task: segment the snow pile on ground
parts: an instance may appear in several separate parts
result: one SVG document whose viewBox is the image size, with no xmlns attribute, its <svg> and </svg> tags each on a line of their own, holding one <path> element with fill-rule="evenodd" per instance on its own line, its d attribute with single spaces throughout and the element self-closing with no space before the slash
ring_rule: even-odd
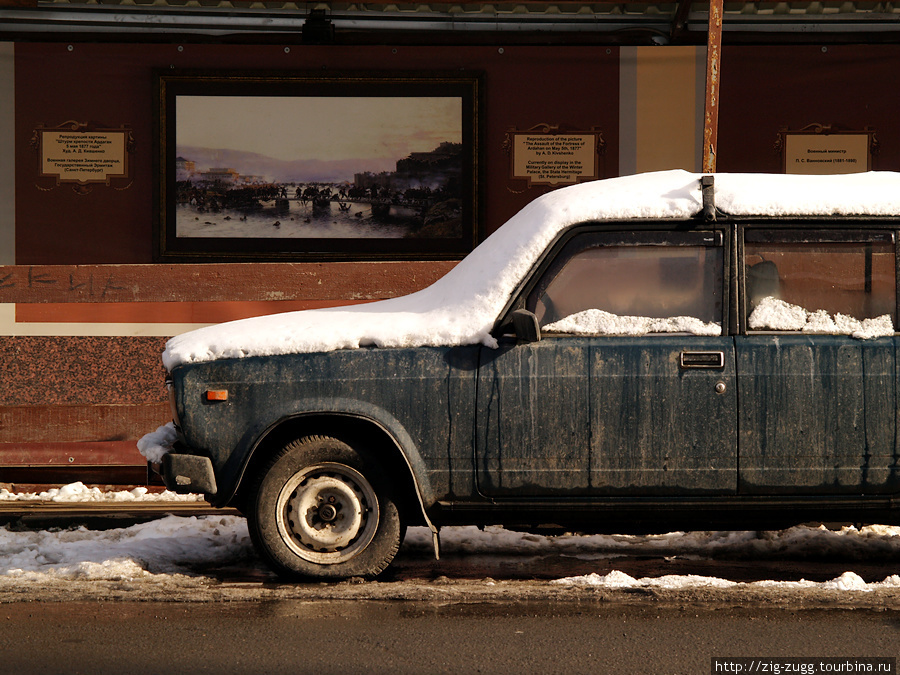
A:
<svg viewBox="0 0 900 675">
<path fill-rule="evenodd" d="M 807 333 L 848 335 L 861 340 L 894 335 L 894 327 L 890 315 L 883 315 L 878 317 L 861 320 L 839 313 L 833 316 L 824 310 L 809 311 L 800 306 L 769 296 L 761 300 L 749 317 L 749 328 L 756 330 L 772 330 L 801 331 Z"/>
<path fill-rule="evenodd" d="M 196 494 L 177 494 L 168 490 L 154 494 L 144 487 L 137 487 L 131 490 L 115 491 L 101 491 L 98 487 L 89 488 L 80 481 L 57 488 L 53 488 L 39 493 L 12 493 L 5 489 L 0 489 L 0 501 L 40 501 L 60 503 L 111 502 L 125 503 L 130 502 L 166 502 L 177 501 L 188 502 L 203 501 L 203 496 Z"/>
<path fill-rule="evenodd" d="M 881 582 L 866 583 L 859 575 L 852 572 L 845 572 L 841 576 L 826 582 L 796 581 L 787 581 L 735 582 L 719 578 L 690 575 L 664 575 L 660 577 L 636 579 L 620 571 L 614 571 L 605 575 L 591 574 L 554 580 L 549 583 L 572 586 L 589 586 L 607 588 L 655 588 L 673 590 L 701 587 L 717 588 L 754 587 L 787 589 L 794 588 L 801 589 L 818 588 L 841 591 L 871 591 L 881 588 L 900 589 L 900 575 L 891 575 Z"/>
<path fill-rule="evenodd" d="M 170 339 L 162 358 L 169 371 L 180 363 L 257 355 L 316 352 L 372 346 L 386 347 L 449 346 L 464 344 L 496 344 L 489 333 L 496 318 L 516 286 L 556 235 L 570 225 L 585 220 L 651 218 L 689 218 L 702 208 L 698 177 L 683 171 L 672 171 L 591 182 L 557 190 L 532 202 L 486 240 L 449 273 L 428 288 L 413 294 L 375 303 L 342 308 L 301 311 L 247 319 L 193 331 Z"/>
<path fill-rule="evenodd" d="M 666 575 L 656 578 L 648 578 L 636 579 L 625 573 L 615 570 L 605 575 L 591 574 L 554 580 L 549 583 L 573 586 L 591 586 L 609 588 L 624 588 L 651 587 L 671 589 L 677 589 L 701 586 L 706 587 L 726 588 L 739 585 L 739 583 L 713 577 L 704 577 L 693 575 Z"/>
<path fill-rule="evenodd" d="M 517 532 L 494 526 L 481 530 L 473 525 L 441 529 L 442 551 L 471 555 L 505 554 L 514 555 L 550 553 L 582 557 L 608 557 L 617 555 L 688 556 L 735 559 L 796 558 L 835 558 L 864 561 L 873 557 L 888 558 L 900 555 L 900 526 L 869 525 L 861 528 L 845 527 L 839 530 L 830 530 L 824 527 L 799 526 L 777 531 L 712 531 L 674 532 L 656 535 L 571 535 L 545 536 Z M 428 551 L 431 545 L 430 531 L 423 528 L 411 528 L 405 545 L 423 552 Z"/>
<path fill-rule="evenodd" d="M 161 462 L 164 455 L 172 450 L 174 444 L 177 439 L 177 433 L 173 422 L 170 422 L 157 428 L 156 430 L 145 435 L 137 441 L 137 447 L 139 451 L 149 462 L 156 463 Z"/>
<path fill-rule="evenodd" d="M 714 323 L 706 323 L 697 318 L 684 316 L 665 318 L 655 318 L 617 315 L 598 309 L 588 309 L 542 327 L 541 331 L 583 336 L 594 335 L 641 336 L 653 333 L 688 333 L 697 335 L 712 336 L 721 335 L 721 327 Z"/>
<path fill-rule="evenodd" d="M 659 535 L 577 535 L 543 536 L 513 532 L 499 527 L 489 527 L 482 531 L 474 527 L 458 527 L 441 530 L 442 550 L 448 554 L 502 554 L 511 555 L 556 553 L 590 560 L 617 555 L 657 555 L 733 559 L 808 558 L 869 560 L 874 557 L 893 558 L 900 554 L 900 527 L 873 525 L 858 529 L 851 526 L 836 530 L 819 527 L 799 526 L 780 531 L 744 531 L 676 532 Z M 839 591 L 870 591 L 880 588 L 900 588 L 900 575 L 892 575 L 879 582 L 868 583 L 851 570 L 827 582 L 798 581 L 788 582 L 770 580 L 748 583 L 695 575 L 664 575 L 660 577 L 635 579 L 617 569 L 605 575 L 591 574 L 554 580 L 553 584 L 613 588 L 650 588 L 677 589 L 692 588 L 771 587 L 786 590 L 815 588 Z M 426 529 L 419 532 L 411 529 L 406 545 L 426 549 L 429 544 Z"/>
<path fill-rule="evenodd" d="M 244 560 L 253 555 L 245 521 L 239 517 L 168 517 L 130 527 L 103 531 L 91 531 L 81 528 L 58 531 L 13 531 L 6 527 L 0 528 L 0 577 L 13 578 L 22 582 L 40 583 L 47 579 L 134 580 L 161 574 L 186 574 L 194 566 L 224 561 Z"/>
<path fill-rule="evenodd" d="M 68 579 L 166 583 L 167 576 L 199 576 L 198 582 L 207 583 L 203 569 L 241 565 L 262 566 L 253 549 L 244 519 L 237 516 L 169 517 L 120 529 L 93 531 L 82 528 L 50 531 L 0 527 L 0 583 L 36 584 Z M 859 529 L 850 526 L 838 531 L 802 526 L 776 532 L 700 532 L 642 536 L 622 535 L 577 535 L 543 536 L 514 532 L 498 527 L 447 527 L 440 532 L 444 556 L 565 554 L 588 560 L 623 554 L 765 559 L 814 557 L 868 560 L 874 557 L 897 559 L 900 554 L 900 527 L 872 526 Z M 605 575 L 594 574 L 557 580 L 556 584 L 610 587 L 730 587 L 738 583 L 715 578 L 690 575 L 635 579 L 617 570 Z M 865 583 L 856 573 L 849 571 L 835 579 L 824 583 L 762 581 L 744 585 L 831 589 L 838 591 L 863 591 L 886 587 L 900 587 L 900 576 L 893 575 L 881 582 Z M 428 555 L 432 547 L 428 528 L 410 528 L 402 553 Z"/>
</svg>

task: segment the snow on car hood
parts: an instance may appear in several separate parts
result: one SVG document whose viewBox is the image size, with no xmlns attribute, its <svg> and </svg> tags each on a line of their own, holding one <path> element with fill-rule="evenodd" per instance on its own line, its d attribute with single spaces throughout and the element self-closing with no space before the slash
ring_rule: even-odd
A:
<svg viewBox="0 0 900 675">
<path fill-rule="evenodd" d="M 594 181 L 557 190 L 535 200 L 495 232 L 445 276 L 422 291 L 402 297 L 351 307 L 300 311 L 241 320 L 195 330 L 170 339 L 163 354 L 164 365 L 170 370 L 180 364 L 239 357 L 326 351 L 372 346 L 386 347 L 449 346 L 480 343 L 491 346 L 496 344 L 489 331 L 515 288 L 548 245 L 563 230 L 576 223 L 593 220 L 687 219 L 701 211 L 700 175 L 678 170 Z M 716 174 L 716 205 L 724 212 L 739 215 L 900 215 L 900 173 L 870 173 L 841 176 L 805 176 L 750 174 Z"/>
</svg>

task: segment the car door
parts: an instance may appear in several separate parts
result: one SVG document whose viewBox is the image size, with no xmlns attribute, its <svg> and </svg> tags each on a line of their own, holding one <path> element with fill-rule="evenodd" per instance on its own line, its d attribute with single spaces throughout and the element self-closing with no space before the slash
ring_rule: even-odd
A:
<svg viewBox="0 0 900 675">
<path fill-rule="evenodd" d="M 720 334 L 725 323 L 724 242 L 723 232 L 663 231 L 613 232 L 584 229 L 559 242 L 514 304 L 536 314 L 543 339 L 522 345 L 507 337 L 496 350 L 483 348 L 479 364 L 475 461 L 479 490 L 490 497 L 547 497 L 635 495 L 732 494 L 736 485 L 736 396 L 733 340 Z"/>
<path fill-rule="evenodd" d="M 743 300 L 747 326 L 746 334 L 736 339 L 739 390 L 740 492 L 744 494 L 870 494 L 896 492 L 900 486 L 897 469 L 897 371 L 894 326 L 896 322 L 896 269 L 894 233 L 886 230 L 854 231 L 803 229 L 775 229 L 751 226 L 744 230 L 743 260 L 746 277 Z"/>
</svg>

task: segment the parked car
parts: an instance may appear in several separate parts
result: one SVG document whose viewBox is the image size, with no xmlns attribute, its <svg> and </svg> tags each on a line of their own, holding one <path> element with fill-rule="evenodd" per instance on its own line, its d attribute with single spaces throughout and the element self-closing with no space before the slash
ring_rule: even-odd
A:
<svg viewBox="0 0 900 675">
<path fill-rule="evenodd" d="M 879 173 L 842 176 L 697 175 L 672 171 L 593 182 L 554 191 L 530 204 L 433 286 L 413 295 L 368 305 L 276 315 L 205 328 L 171 339 L 164 354 L 175 424 L 142 440 L 143 450 L 175 492 L 203 492 L 214 505 L 241 508 L 260 553 L 280 574 L 311 578 L 373 577 L 390 565 L 408 526 L 430 526 L 438 553 L 439 528 L 453 524 L 498 524 L 519 529 L 563 528 L 583 532 L 642 532 L 733 527 L 761 529 L 812 521 L 899 522 L 900 446 L 898 439 L 897 234 L 900 229 L 900 174 Z"/>
</svg>

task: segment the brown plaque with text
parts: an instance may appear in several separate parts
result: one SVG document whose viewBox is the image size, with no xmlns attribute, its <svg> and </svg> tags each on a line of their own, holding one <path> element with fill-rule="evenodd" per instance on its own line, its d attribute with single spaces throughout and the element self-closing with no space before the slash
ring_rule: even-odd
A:
<svg viewBox="0 0 900 675">
<path fill-rule="evenodd" d="M 871 160 L 873 151 L 878 147 L 873 130 L 853 131 L 838 130 L 830 126 L 814 124 L 797 131 L 784 130 L 779 133 L 776 147 L 782 154 L 784 172 L 790 174 L 801 174 L 816 175 L 856 173 L 871 170 Z"/>
<path fill-rule="evenodd" d="M 131 129 L 125 127 L 114 129 L 93 127 L 75 122 L 67 122 L 59 126 L 51 128 L 42 127 L 35 130 L 32 143 L 36 147 L 39 158 L 39 179 L 52 179 L 54 186 L 70 182 L 77 192 L 88 192 L 91 184 L 101 183 L 110 186 L 115 181 L 128 181 L 130 174 L 130 158 L 134 143 Z"/>
<path fill-rule="evenodd" d="M 511 179 L 527 180 L 529 185 L 561 186 L 599 178 L 599 155 L 603 146 L 602 134 L 596 131 L 582 132 L 560 132 L 556 126 L 541 125 L 528 131 L 509 131 L 505 144 L 511 157 Z"/>
</svg>

